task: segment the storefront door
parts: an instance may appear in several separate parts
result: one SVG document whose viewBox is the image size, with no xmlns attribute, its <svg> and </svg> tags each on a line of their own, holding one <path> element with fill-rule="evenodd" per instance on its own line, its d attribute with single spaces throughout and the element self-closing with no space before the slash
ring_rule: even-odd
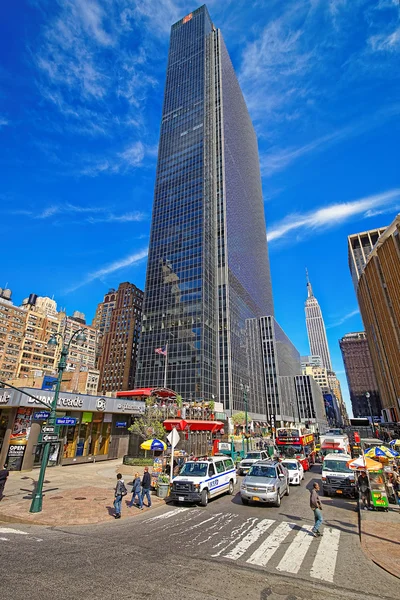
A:
<svg viewBox="0 0 400 600">
<path fill-rule="evenodd" d="M 8 421 L 9 417 L 7 412 L 3 411 L 0 410 L 0 451 L 1 451 L 3 444 L 8 425 Z"/>
<path fill-rule="evenodd" d="M 59 463 L 60 457 L 60 452 L 61 444 L 62 443 L 59 442 L 50 444 L 50 451 L 47 466 L 52 467 L 50 466 L 55 466 Z M 41 466 L 45 444 L 41 443 L 37 443 L 34 460 L 34 467 L 37 467 Z"/>
</svg>

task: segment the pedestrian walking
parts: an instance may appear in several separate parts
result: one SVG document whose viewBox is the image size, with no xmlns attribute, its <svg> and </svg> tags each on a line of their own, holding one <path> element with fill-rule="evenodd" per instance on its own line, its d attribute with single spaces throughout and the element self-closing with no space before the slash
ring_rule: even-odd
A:
<svg viewBox="0 0 400 600">
<path fill-rule="evenodd" d="M 121 518 L 121 511 L 122 497 L 127 494 L 127 490 L 125 486 L 124 481 L 121 474 L 119 472 L 117 475 L 117 483 L 115 489 L 115 493 L 114 506 L 115 512 L 114 517 L 117 519 Z"/>
<path fill-rule="evenodd" d="M 316 481 L 313 485 L 310 495 L 310 506 L 314 513 L 314 526 L 312 530 L 312 535 L 315 537 L 322 536 L 322 534 L 319 530 L 321 525 L 323 521 L 322 512 L 322 507 L 318 493 L 319 489 L 320 489 L 319 485 Z"/>
<path fill-rule="evenodd" d="M 6 463 L 3 468 L 3 469 L 0 470 L 0 502 L 4 496 L 4 490 L 7 479 L 9 475 L 9 471 Z"/>
<path fill-rule="evenodd" d="M 151 498 L 150 494 L 151 482 L 151 477 L 149 472 L 148 471 L 148 467 L 145 467 L 143 476 L 141 484 L 142 486 L 142 505 L 144 505 L 144 499 L 146 496 L 147 500 L 147 505 L 150 509 L 151 505 Z"/>
<path fill-rule="evenodd" d="M 371 497 L 369 481 L 365 471 L 362 471 L 357 480 L 358 488 L 360 495 L 360 499 L 362 506 L 363 510 L 372 510 L 370 500 Z"/>
<path fill-rule="evenodd" d="M 132 493 L 132 497 L 130 502 L 128 507 L 132 507 L 135 503 L 135 499 L 137 495 L 138 498 L 138 505 L 140 510 L 144 509 L 143 508 L 143 505 L 141 491 L 141 482 L 140 478 L 139 473 L 135 473 L 135 478 L 133 482 Z"/>
</svg>

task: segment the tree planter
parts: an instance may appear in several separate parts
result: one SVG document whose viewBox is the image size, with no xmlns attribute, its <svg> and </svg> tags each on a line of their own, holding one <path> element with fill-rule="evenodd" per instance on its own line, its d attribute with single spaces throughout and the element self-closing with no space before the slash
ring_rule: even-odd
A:
<svg viewBox="0 0 400 600">
<path fill-rule="evenodd" d="M 157 497 L 161 498 L 165 498 L 168 496 L 169 492 L 169 483 L 158 483 L 157 490 Z"/>
</svg>

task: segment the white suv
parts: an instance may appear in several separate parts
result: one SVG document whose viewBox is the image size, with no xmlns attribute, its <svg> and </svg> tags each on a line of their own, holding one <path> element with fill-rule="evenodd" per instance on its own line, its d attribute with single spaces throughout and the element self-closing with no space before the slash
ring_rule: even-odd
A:
<svg viewBox="0 0 400 600">
<path fill-rule="evenodd" d="M 252 451 L 247 453 L 245 457 L 240 462 L 238 466 L 238 475 L 245 475 L 249 471 L 251 466 L 257 462 L 261 460 L 268 460 L 269 456 L 267 451 L 261 450 L 263 451 Z"/>
<path fill-rule="evenodd" d="M 174 478 L 170 485 L 170 498 L 175 503 L 181 503 L 188 502 L 199 503 L 203 506 L 207 506 L 209 499 L 221 494 L 226 493 L 233 495 L 234 491 L 234 487 L 237 481 L 236 472 L 232 459 L 228 457 L 210 457 L 210 458 L 188 461 L 185 463 L 178 476 Z"/>
</svg>

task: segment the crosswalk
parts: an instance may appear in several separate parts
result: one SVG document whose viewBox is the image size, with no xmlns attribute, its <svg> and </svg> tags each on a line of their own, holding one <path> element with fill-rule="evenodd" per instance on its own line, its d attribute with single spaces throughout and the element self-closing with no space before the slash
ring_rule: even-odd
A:
<svg viewBox="0 0 400 600">
<path fill-rule="evenodd" d="M 33 537 L 27 532 L 9 527 L 0 527 L 0 542 L 9 542 L 16 541 L 22 537 L 20 536 L 27 536 L 27 540 L 38 542 L 44 541 L 40 538 Z"/>
<path fill-rule="evenodd" d="M 283 573 L 307 575 L 312 579 L 333 583 L 337 566 L 341 531 L 325 525 L 322 537 L 316 538 L 311 534 L 312 525 L 264 518 L 248 517 L 232 513 L 221 513 L 209 514 L 201 509 L 184 507 L 169 511 L 146 520 L 149 525 L 147 535 L 153 537 L 157 530 L 168 535 L 170 540 L 195 554 L 206 554 L 211 557 L 274 570 Z"/>
</svg>

